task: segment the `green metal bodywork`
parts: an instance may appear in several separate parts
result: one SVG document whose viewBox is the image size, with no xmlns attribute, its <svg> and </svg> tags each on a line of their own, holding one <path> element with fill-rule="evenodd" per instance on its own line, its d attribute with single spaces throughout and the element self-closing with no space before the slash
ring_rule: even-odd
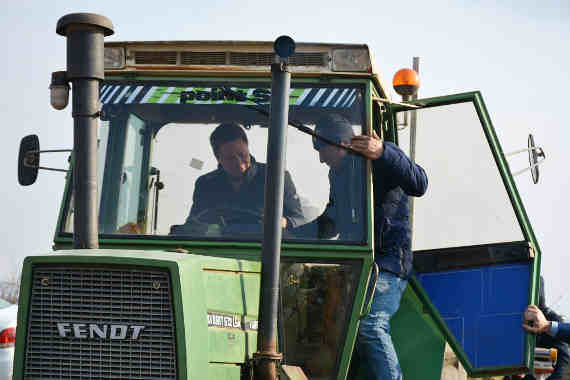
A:
<svg viewBox="0 0 570 380">
<path fill-rule="evenodd" d="M 18 326 L 27 326 L 32 267 L 36 265 L 49 264 L 82 265 L 110 265 L 160 268 L 168 271 L 171 279 L 173 308 L 175 319 L 178 368 L 179 378 L 197 379 L 202 378 L 217 378 L 222 374 L 240 375 L 239 365 L 256 350 L 257 332 L 238 329 L 224 329 L 208 328 L 207 313 L 212 312 L 238 316 L 245 321 L 256 320 L 259 298 L 259 278 L 261 266 L 259 262 L 245 260 L 216 258 L 206 256 L 165 252 L 120 251 L 116 250 L 76 250 L 62 252 L 48 256 L 28 257 L 24 262 L 22 282 L 22 299 L 18 317 Z M 15 378 L 22 378 L 23 368 L 23 355 L 17 355 L 14 370 Z M 19 328 L 17 334 L 18 342 L 25 342 L 27 329 Z"/>
<path fill-rule="evenodd" d="M 408 286 L 404 294 L 398 311 L 393 318 L 391 323 L 393 339 L 400 363 L 406 379 L 440 379 L 443 363 L 443 356 L 445 348 L 445 336 L 435 322 L 432 314 L 425 312 L 429 302 L 425 296 L 417 292 L 415 286 Z"/>
<path fill-rule="evenodd" d="M 102 250 L 78 250 L 62 251 L 46 256 L 30 256 L 24 261 L 18 322 L 18 326 L 28 326 L 32 268 L 37 265 L 52 265 L 63 264 L 71 266 L 82 264 L 133 267 L 148 267 L 164 269 L 170 273 L 173 292 L 172 296 L 174 313 L 176 321 L 176 340 L 179 378 L 184 379 L 215 378 L 240 378 L 240 365 L 246 363 L 256 350 L 257 334 L 255 330 L 237 329 L 224 329 L 208 326 L 207 316 L 209 312 L 218 313 L 229 316 L 236 316 L 245 323 L 257 320 L 259 297 L 261 264 L 259 260 L 216 257 L 197 254 L 186 254 L 164 251 Z M 355 302 L 348 335 L 343 354 L 342 363 L 347 363 L 340 369 L 339 378 L 345 378 L 351 353 L 362 302 Z M 18 345 L 14 370 L 15 378 L 23 378 L 24 350 L 28 328 L 19 328 L 17 334 Z M 361 271 L 360 289 L 365 289 L 368 280 L 366 271 Z M 360 290 L 356 296 L 360 300 L 364 299 L 364 291 Z"/>
<path fill-rule="evenodd" d="M 30 301 L 32 268 L 37 265 L 50 265 L 65 264 L 71 267 L 82 264 L 158 268 L 167 270 L 170 274 L 173 292 L 172 296 L 174 313 L 176 321 L 176 339 L 179 379 L 214 378 L 240 378 L 240 365 L 246 362 L 256 350 L 257 335 L 255 331 L 239 329 L 223 329 L 208 327 L 207 314 L 213 312 L 238 317 L 244 321 L 256 321 L 258 312 L 261 263 L 257 260 L 234 259 L 192 254 L 186 254 L 162 251 L 102 250 L 78 250 L 62 251 L 46 256 L 30 256 L 24 261 L 18 326 L 28 326 L 28 306 Z M 431 315 L 424 312 L 429 302 L 425 296 L 416 292 L 413 287 L 408 287 L 404 295 L 400 309 L 393 320 L 393 334 L 406 378 L 419 379 L 428 374 L 437 374 L 441 372 L 442 358 L 445 341 Z M 346 377 L 354 342 L 362 302 L 355 302 L 337 379 L 342 379 Z M 20 328 L 17 332 L 18 344 L 14 369 L 14 379 L 23 378 L 23 353 L 28 329 Z M 367 282 L 367 273 L 363 271 L 361 280 L 363 289 Z M 355 298 L 363 299 L 365 294 L 361 290 Z"/>
</svg>

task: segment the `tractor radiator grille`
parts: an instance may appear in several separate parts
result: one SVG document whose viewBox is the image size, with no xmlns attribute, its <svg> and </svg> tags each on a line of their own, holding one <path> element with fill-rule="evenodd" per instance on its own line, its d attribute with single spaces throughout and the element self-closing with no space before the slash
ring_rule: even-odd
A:
<svg viewBox="0 0 570 380">
<path fill-rule="evenodd" d="M 33 269 L 27 340 L 25 350 L 24 379 L 176 379 L 175 329 L 169 277 L 167 271 L 113 267 L 74 266 L 70 267 L 38 266 Z M 133 333 L 138 328 L 140 333 L 136 340 Z M 92 330 L 96 325 L 99 330 Z"/>
</svg>

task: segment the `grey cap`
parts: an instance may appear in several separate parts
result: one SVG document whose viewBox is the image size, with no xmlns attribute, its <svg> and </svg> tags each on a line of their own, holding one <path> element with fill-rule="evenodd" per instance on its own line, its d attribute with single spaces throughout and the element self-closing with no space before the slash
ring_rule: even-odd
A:
<svg viewBox="0 0 570 380">
<path fill-rule="evenodd" d="M 349 121 L 339 114 L 328 114 L 317 121 L 315 129 L 316 134 L 338 143 L 349 143 L 354 135 L 353 129 Z M 313 146 L 316 151 L 325 146 L 329 144 L 319 139 L 313 138 Z"/>
</svg>

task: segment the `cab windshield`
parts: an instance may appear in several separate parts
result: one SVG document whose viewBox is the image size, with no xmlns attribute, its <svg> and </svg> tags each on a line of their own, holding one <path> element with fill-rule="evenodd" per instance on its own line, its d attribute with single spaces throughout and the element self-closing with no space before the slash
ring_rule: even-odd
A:
<svg viewBox="0 0 570 380">
<path fill-rule="evenodd" d="M 154 239 L 261 241 L 264 216 L 264 190 L 271 90 L 269 83 L 195 82 L 149 82 L 105 81 L 100 88 L 102 111 L 98 139 L 98 178 L 99 230 L 103 236 L 142 235 Z M 290 241 L 366 244 L 365 201 L 366 197 L 365 162 L 361 157 L 348 153 L 342 155 L 341 165 L 332 170 L 316 148 L 323 149 L 308 135 L 288 126 L 283 213 L 283 240 Z M 341 84 L 314 85 L 293 83 L 290 92 L 290 121 L 314 130 L 317 122 L 326 116 L 334 114 L 348 121 L 353 134 L 361 134 L 365 117 L 363 98 L 364 86 Z M 69 194 L 62 230 L 67 233 L 73 232 L 73 197 Z M 341 183 L 339 194 L 329 194 L 330 180 Z"/>
</svg>

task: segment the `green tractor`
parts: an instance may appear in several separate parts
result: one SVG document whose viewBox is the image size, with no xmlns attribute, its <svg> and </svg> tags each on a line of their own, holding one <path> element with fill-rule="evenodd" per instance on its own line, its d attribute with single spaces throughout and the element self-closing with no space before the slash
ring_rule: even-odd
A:
<svg viewBox="0 0 570 380">
<path fill-rule="evenodd" d="M 52 106 L 64 109 L 72 84 L 75 137 L 52 253 L 25 258 L 22 273 L 13 379 L 334 379 L 359 378 L 358 367 L 351 368 L 359 321 L 368 312 L 377 270 L 373 258 L 373 190 L 370 163 L 362 157 L 347 196 L 353 211 L 349 234 L 326 236 L 299 227 L 321 215 L 329 199 L 328 169 L 313 148 L 315 122 L 326 114 L 336 113 L 349 120 L 356 135 L 375 133 L 399 145 L 428 172 L 429 193 L 413 202 L 412 226 L 415 271 L 392 323 L 392 333 L 405 379 L 442 379 L 445 346 L 451 347 L 470 377 L 529 372 L 534 359 L 534 339 L 520 328 L 525 306 L 535 301 L 541 252 L 479 91 L 425 99 L 393 100 L 365 45 L 300 43 L 281 37 L 276 43 L 233 41 L 102 42 L 114 29 L 106 17 L 90 14 L 69 14 L 58 21 L 57 32 L 68 39 L 68 71 L 53 73 L 51 86 Z M 252 159 L 266 163 L 265 193 L 247 195 L 264 206 L 260 212 L 210 192 L 216 204 L 193 214 L 199 178 L 216 174 L 218 162 L 210 146 L 210 135 L 219 124 L 232 122 L 244 127 Z M 19 183 L 27 186 L 36 180 L 42 151 L 35 135 L 22 140 L 19 164 Z M 294 183 L 294 200 L 300 205 L 301 217 L 293 220 L 284 204 L 283 181 Z M 538 178 L 537 159 L 542 150 L 530 145 L 533 175 Z M 405 90 L 415 85 L 404 81 Z"/>
</svg>

